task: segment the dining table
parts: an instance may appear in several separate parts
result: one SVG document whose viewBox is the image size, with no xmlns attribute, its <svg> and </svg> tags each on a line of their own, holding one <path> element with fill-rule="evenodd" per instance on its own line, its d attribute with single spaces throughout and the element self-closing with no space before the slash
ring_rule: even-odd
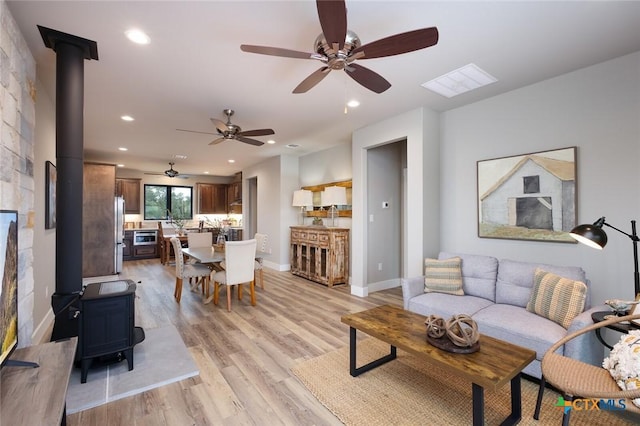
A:
<svg viewBox="0 0 640 426">
<path fill-rule="evenodd" d="M 220 264 L 225 258 L 224 246 L 218 245 L 217 244 L 210 247 L 203 247 L 183 248 L 182 253 L 185 258 L 191 258 L 195 260 L 199 263 L 209 265 L 213 271 L 221 269 Z M 269 255 L 269 253 L 261 251 L 256 251 L 255 257 L 258 262 L 263 258 Z M 204 302 L 205 304 L 210 303 L 213 298 L 213 295 L 209 295 L 209 289 L 205 289 Z"/>
</svg>

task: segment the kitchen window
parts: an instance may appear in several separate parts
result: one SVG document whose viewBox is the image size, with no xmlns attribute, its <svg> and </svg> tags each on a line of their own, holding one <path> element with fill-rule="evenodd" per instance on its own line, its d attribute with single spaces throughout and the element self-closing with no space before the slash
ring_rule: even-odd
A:
<svg viewBox="0 0 640 426">
<path fill-rule="evenodd" d="M 164 220 L 168 218 L 170 212 L 174 218 L 188 219 L 192 219 L 193 215 L 192 202 L 193 188 L 189 186 L 156 185 L 144 184 L 144 220 Z"/>
</svg>

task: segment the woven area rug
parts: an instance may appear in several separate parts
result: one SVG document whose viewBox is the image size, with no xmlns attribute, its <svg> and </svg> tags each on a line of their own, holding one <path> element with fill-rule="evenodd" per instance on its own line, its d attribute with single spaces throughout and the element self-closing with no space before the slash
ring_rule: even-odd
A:
<svg viewBox="0 0 640 426">
<path fill-rule="evenodd" d="M 134 370 L 129 371 L 126 359 L 115 364 L 89 369 L 86 383 L 81 384 L 80 368 L 74 368 L 72 372 L 67 393 L 67 414 L 71 414 L 101 405 L 113 401 L 194 376 L 200 373 L 189 351 L 178 332 L 173 325 L 150 329 L 145 329 L 145 340 L 134 347 Z"/>
<path fill-rule="evenodd" d="M 349 348 L 346 347 L 303 362 L 293 367 L 292 371 L 319 401 L 346 425 L 472 425 L 472 410 L 471 383 L 457 378 L 440 369 L 429 366 L 415 357 L 398 349 L 397 359 L 354 378 L 349 375 Z M 560 425 L 562 421 L 562 410 L 555 406 L 559 395 L 551 390 L 545 391 L 540 418 L 537 422 L 532 418 L 535 407 L 538 385 L 523 378 L 522 383 L 522 420 L 519 425 Z M 485 391 L 485 425 L 499 425 L 510 414 L 510 388 L 508 384 L 498 391 Z M 621 418 L 626 413 L 615 413 L 607 411 L 580 411 L 574 410 L 571 415 L 571 425 L 630 425 L 639 423 Z M 370 338 L 357 342 L 358 367 L 389 352 L 389 346 L 375 339 Z"/>
</svg>

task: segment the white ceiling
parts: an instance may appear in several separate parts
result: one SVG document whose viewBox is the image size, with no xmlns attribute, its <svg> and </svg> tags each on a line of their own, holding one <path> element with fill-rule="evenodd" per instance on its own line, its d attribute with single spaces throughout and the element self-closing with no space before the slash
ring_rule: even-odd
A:
<svg viewBox="0 0 640 426">
<path fill-rule="evenodd" d="M 129 169 L 162 172 L 177 153 L 188 156 L 174 167 L 182 173 L 200 174 L 205 171 L 225 177 L 274 155 L 303 155 L 349 141 L 353 130 L 421 106 L 445 111 L 600 62 L 640 50 L 640 1 L 542 1 L 536 2 L 514 1 L 347 1 L 349 28 L 357 33 L 364 44 L 393 34 L 436 25 L 441 37 L 434 47 L 398 56 L 358 61 L 386 78 L 393 87 L 378 95 L 358 85 L 341 71 L 334 71 L 306 94 L 290 93 L 302 80 L 322 65 L 318 61 L 267 56 L 241 52 L 240 44 L 265 45 L 312 52 L 314 39 L 321 31 L 314 1 L 141 1 L 137 2 L 95 1 L 6 1 L 36 60 L 38 76 L 53 101 L 55 97 L 55 51 L 45 48 L 36 24 L 98 42 L 99 61 L 85 61 L 85 159 L 125 164 Z M 426 91 L 420 84 L 472 62 L 497 78 L 498 82 L 451 99 Z M 237 111 L 231 121 L 245 129 L 274 128 L 276 144 L 257 147 L 231 140 L 210 147 L 214 135 L 178 132 L 177 128 L 215 132 L 210 116 L 224 121 L 223 108 Z M 147 32 L 152 40 L 149 46 L 134 45 L 126 39 L 123 32 L 134 26 Z M 362 105 L 344 114 L 345 100 L 357 97 Z M 119 117 L 127 113 L 136 119 L 131 123 L 122 122 Z M 125 154 L 116 150 L 123 145 L 129 149 Z M 287 143 L 300 145 L 297 149 L 286 148 Z"/>
</svg>

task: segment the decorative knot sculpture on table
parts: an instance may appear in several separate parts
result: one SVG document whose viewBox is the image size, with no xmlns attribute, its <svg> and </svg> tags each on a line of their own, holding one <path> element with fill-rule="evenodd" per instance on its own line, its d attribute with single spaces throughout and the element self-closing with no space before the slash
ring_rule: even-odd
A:
<svg viewBox="0 0 640 426">
<path fill-rule="evenodd" d="M 429 315 L 425 321 L 427 329 L 427 339 L 429 343 L 439 348 L 450 352 L 463 353 L 476 352 L 479 348 L 479 339 L 480 335 L 477 324 L 471 317 L 465 314 L 457 314 L 445 321 L 443 318 L 436 315 Z"/>
</svg>

